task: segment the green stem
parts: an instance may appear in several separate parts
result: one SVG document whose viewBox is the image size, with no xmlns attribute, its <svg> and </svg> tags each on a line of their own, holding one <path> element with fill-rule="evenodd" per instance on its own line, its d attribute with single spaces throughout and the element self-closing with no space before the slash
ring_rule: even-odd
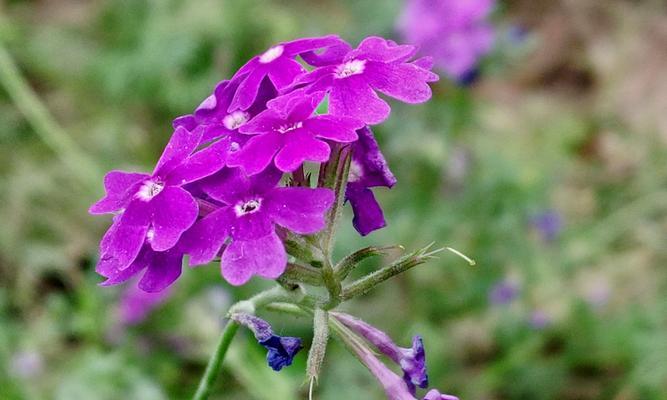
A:
<svg viewBox="0 0 667 400">
<path fill-rule="evenodd" d="M 204 374 L 201 380 L 197 390 L 192 400 L 203 400 L 208 398 L 211 392 L 214 383 L 218 376 L 219 376 L 222 363 L 233 338 L 238 330 L 239 326 L 236 322 L 230 320 L 225 327 L 223 331 L 215 351 L 209 361 Z"/>
<path fill-rule="evenodd" d="M 102 175 L 97 164 L 82 151 L 77 144 L 58 124 L 21 74 L 16 64 L 8 51 L 0 44 L 0 83 L 6 90 L 9 96 L 43 142 L 53 150 L 62 161 L 84 184 L 95 189 L 99 184 L 99 180 Z"/>
</svg>

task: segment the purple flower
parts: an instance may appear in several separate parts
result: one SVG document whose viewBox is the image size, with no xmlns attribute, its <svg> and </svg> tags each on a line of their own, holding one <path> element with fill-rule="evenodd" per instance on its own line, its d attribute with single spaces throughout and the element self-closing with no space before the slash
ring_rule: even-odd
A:
<svg viewBox="0 0 667 400">
<path fill-rule="evenodd" d="M 227 238 L 231 238 L 231 242 L 223 252 L 221 260 L 222 276 L 233 285 L 245 284 L 254 274 L 273 280 L 282 274 L 286 266 L 287 258 L 284 246 L 274 229 L 276 224 L 300 234 L 313 234 L 325 227 L 325 214 L 333 202 L 333 192 L 327 188 L 276 187 L 282 174 L 274 168 L 269 168 L 260 174 L 252 176 L 245 175 L 237 168 L 224 170 L 202 181 L 201 186 L 203 191 L 219 204 L 219 208 L 198 221 L 184 236 L 184 248 L 188 249 L 191 265 L 206 264 L 217 256 Z"/>
<path fill-rule="evenodd" d="M 437 66 L 445 71 L 448 76 L 460 82 L 470 78 L 471 73 L 475 71 L 479 59 L 491 50 L 494 39 L 494 30 L 487 20 L 495 5 L 495 0 L 471 0 L 467 1 L 453 0 L 408 0 L 406 6 L 397 26 L 405 41 L 418 45 L 422 54 L 432 56 Z"/>
<path fill-rule="evenodd" d="M 332 315 L 345 325 L 356 333 L 363 337 L 376 347 L 379 351 L 387 356 L 394 362 L 400 366 L 404 374 L 404 381 L 411 393 L 415 394 L 417 386 L 425 389 L 428 385 L 428 375 L 426 370 L 425 355 L 422 338 L 419 336 L 413 336 L 412 348 L 402 348 L 397 346 L 387 334 L 361 320 L 354 317 L 348 314 L 340 313 L 332 313 Z"/>
<path fill-rule="evenodd" d="M 216 87 L 213 93 L 202 102 L 193 113 L 176 118 L 173 122 L 174 128 L 182 126 L 191 131 L 199 128 L 203 131 L 202 142 L 206 142 L 224 136 L 230 136 L 232 142 L 235 142 L 237 147 L 245 143 L 246 136 L 238 134 L 238 128 L 266 108 L 267 101 L 277 95 L 276 91 L 268 81 L 263 81 L 258 90 L 258 94 L 252 105 L 245 110 L 228 111 L 230 105 L 241 80 L 236 79 L 229 81 L 222 81 Z"/>
<path fill-rule="evenodd" d="M 425 68 L 429 62 L 422 61 L 410 63 L 406 62 L 415 54 L 415 46 L 398 45 L 391 41 L 378 37 L 370 37 L 363 40 L 357 48 L 348 52 L 337 63 L 318 68 L 295 79 L 294 86 L 309 85 L 306 89 L 310 92 L 329 91 L 329 108 L 331 114 L 349 116 L 360 120 L 369 125 L 380 123 L 386 119 L 391 111 L 389 105 L 376 94 L 375 90 L 407 103 L 423 103 L 431 97 L 431 90 L 427 82 L 438 81 L 438 76 Z"/>
<path fill-rule="evenodd" d="M 350 202 L 354 213 L 353 224 L 356 230 L 363 236 L 386 225 L 382 210 L 370 188 L 381 186 L 391 188 L 396 183 L 396 179 L 390 170 L 386 161 L 382 154 L 370 128 L 366 127 L 358 130 L 359 140 L 352 145 L 352 159 L 346 191 L 346 200 Z"/>
<path fill-rule="evenodd" d="M 531 328 L 537 330 L 541 330 L 547 327 L 552 321 L 551 317 L 543 310 L 536 310 L 531 313 L 528 322 Z"/>
<path fill-rule="evenodd" d="M 446 394 L 442 394 L 436 389 L 431 389 L 426 395 L 423 400 L 459 400 L 459 398 L 455 396 Z"/>
<path fill-rule="evenodd" d="M 251 330 L 255 336 L 257 341 L 268 350 L 267 357 L 267 361 L 270 367 L 276 371 L 280 371 L 283 367 L 291 365 L 296 354 L 303 348 L 301 339 L 297 337 L 285 337 L 274 334 L 269 324 L 265 321 L 253 315 L 242 313 L 236 313 L 231 315 L 231 319 Z"/>
<path fill-rule="evenodd" d="M 233 79 L 240 79 L 240 83 L 229 106 L 227 111 L 245 110 L 249 108 L 255 100 L 261 84 L 265 77 L 269 79 L 275 88 L 279 90 L 291 84 L 295 77 L 306 70 L 294 58 L 298 55 L 304 53 L 310 53 L 315 50 L 332 46 L 340 46 L 343 42 L 336 34 L 313 38 L 305 38 L 279 44 L 270 48 L 260 55 L 254 57 L 238 70 Z"/>
<path fill-rule="evenodd" d="M 198 214 L 198 206 L 193 196 L 180 186 L 210 175 L 220 169 L 224 165 L 229 146 L 227 141 L 219 141 L 204 149 L 193 153 L 200 141 L 201 132 L 191 132 L 179 126 L 175 131 L 152 174 L 134 173 L 111 171 L 105 177 L 106 196 L 90 207 L 89 212 L 93 214 L 120 212 L 111 228 L 105 234 L 100 247 L 101 256 L 97 266 L 97 272 L 106 277 L 115 276 L 127 268 L 137 257 L 150 231 L 150 247 L 155 251 L 164 251 L 174 247 L 183 232 L 195 222 Z"/>
<path fill-rule="evenodd" d="M 136 285 L 132 284 L 123 289 L 117 308 L 118 318 L 121 324 L 127 326 L 139 324 L 147 318 L 151 312 L 165 302 L 171 294 L 171 290 L 164 290 L 157 292 L 147 292 L 140 289 Z"/>
<path fill-rule="evenodd" d="M 44 371 L 44 360 L 42 354 L 34 350 L 24 350 L 13 354 L 9 362 L 9 371 L 11 374 L 23 379 L 30 379 L 38 377 Z"/>
<path fill-rule="evenodd" d="M 505 305 L 511 303 L 517 296 L 519 292 L 519 288 L 517 284 L 510 280 L 502 280 L 496 284 L 492 287 L 489 293 L 489 299 L 492 304 L 499 305 Z"/>
<path fill-rule="evenodd" d="M 348 117 L 328 115 L 313 115 L 314 111 L 323 98 L 324 92 L 306 95 L 301 90 L 269 102 L 269 108 L 258 115 L 239 129 L 242 134 L 255 135 L 237 152 L 230 156 L 229 166 L 241 166 L 248 175 L 256 174 L 265 169 L 272 161 L 279 170 L 286 172 L 294 171 L 305 161 L 326 162 L 330 155 L 330 146 L 325 140 L 343 143 L 348 143 L 357 140 L 356 130 L 364 125 L 359 121 Z"/>
<path fill-rule="evenodd" d="M 560 214 L 554 210 L 547 210 L 533 217 L 531 221 L 532 226 L 535 228 L 545 242 L 550 242 L 556 239 L 562 228 L 562 219 Z"/>
</svg>

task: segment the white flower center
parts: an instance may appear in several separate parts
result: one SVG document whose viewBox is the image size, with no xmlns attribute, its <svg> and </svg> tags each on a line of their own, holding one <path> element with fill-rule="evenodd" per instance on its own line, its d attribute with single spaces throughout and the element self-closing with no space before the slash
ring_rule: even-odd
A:
<svg viewBox="0 0 667 400">
<path fill-rule="evenodd" d="M 154 228 L 152 227 L 150 227 L 147 232 L 146 235 L 146 239 L 148 243 L 151 243 L 154 238 L 155 232 Z"/>
<path fill-rule="evenodd" d="M 261 204 L 261 199 L 253 199 L 248 201 L 238 203 L 234 208 L 235 213 L 237 217 L 239 217 L 259 211 Z"/>
<path fill-rule="evenodd" d="M 240 147 L 239 143 L 235 142 L 231 142 L 229 146 L 229 151 L 231 152 L 235 152 L 239 150 L 240 148 Z"/>
<path fill-rule="evenodd" d="M 334 73 L 335 77 L 339 79 L 346 78 L 350 76 L 363 73 L 365 66 L 366 60 L 358 60 L 354 59 L 343 64 L 338 65 Z"/>
<path fill-rule="evenodd" d="M 259 57 L 259 61 L 264 64 L 269 63 L 273 61 L 282 55 L 284 50 L 284 47 L 280 45 L 273 47 L 270 48 Z"/>
<path fill-rule="evenodd" d="M 362 165 L 357 162 L 353 160 L 352 159 L 349 170 L 348 182 L 355 182 L 359 181 L 364 174 L 363 168 Z"/>
<path fill-rule="evenodd" d="M 223 124 L 227 129 L 231 130 L 235 130 L 247 122 L 249 118 L 249 114 L 243 111 L 239 110 L 227 115 L 223 119 Z"/>
<path fill-rule="evenodd" d="M 158 194 L 164 189 L 164 183 L 158 182 L 151 180 L 147 180 L 140 188 L 136 196 L 140 199 L 144 201 L 149 201 Z"/>
<path fill-rule="evenodd" d="M 286 133 L 302 127 L 304 123 L 300 122 L 296 122 L 298 123 L 289 124 L 280 126 L 277 130 L 278 132 L 282 133 Z"/>
</svg>

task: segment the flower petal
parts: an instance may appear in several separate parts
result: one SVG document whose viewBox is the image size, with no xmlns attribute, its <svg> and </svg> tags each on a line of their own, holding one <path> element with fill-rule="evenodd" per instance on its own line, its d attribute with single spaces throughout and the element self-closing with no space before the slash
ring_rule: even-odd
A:
<svg viewBox="0 0 667 400">
<path fill-rule="evenodd" d="M 291 172 L 298 168 L 304 161 L 321 162 L 326 162 L 330 156 L 330 148 L 328 144 L 315 138 L 312 133 L 303 129 L 297 129 L 285 134 L 285 145 L 277 154 L 275 158 L 275 166 L 280 170 L 284 172 Z"/>
<path fill-rule="evenodd" d="M 346 60 L 355 59 L 362 59 L 385 62 L 398 62 L 407 60 L 416 53 L 416 47 L 411 45 L 398 45 L 393 42 L 380 37 L 371 36 L 363 40 L 356 49 L 350 52 L 345 58 Z"/>
<path fill-rule="evenodd" d="M 387 95 L 411 104 L 424 102 L 431 98 L 431 89 L 427 83 L 438 79 L 436 75 L 431 72 L 414 65 L 405 63 L 399 64 L 388 64 L 373 62 L 367 62 L 365 75 L 372 87 Z"/>
<path fill-rule="evenodd" d="M 177 126 L 170 140 L 166 146 L 153 172 L 153 176 L 165 176 L 175 167 L 182 163 L 196 148 L 200 142 L 202 131 L 198 129 L 191 131 L 182 126 Z"/>
<path fill-rule="evenodd" d="M 323 229 L 326 223 L 325 218 L 327 210 L 332 206 L 334 199 L 334 193 L 329 189 L 321 188 L 313 189 L 307 188 L 287 187 L 274 189 L 267 199 L 270 214 L 274 222 L 299 234 L 313 234 Z"/>
<path fill-rule="evenodd" d="M 273 62 L 268 73 L 269 78 L 275 87 L 279 90 L 291 84 L 296 76 L 305 71 L 305 69 L 297 62 L 291 59 L 284 57 L 280 57 Z"/>
<path fill-rule="evenodd" d="M 115 275 L 120 271 L 128 267 L 137 257 L 145 240 L 146 234 L 150 221 L 150 206 L 146 203 L 140 200 L 133 200 L 128 206 L 123 214 L 120 215 L 106 233 L 103 238 L 100 245 L 100 258 L 96 267 L 96 271 L 103 276 L 108 277 Z"/>
<path fill-rule="evenodd" d="M 265 237 L 251 241 L 236 241 L 232 242 L 222 255 L 221 265 L 222 275 L 230 284 L 238 286 L 244 284 L 254 275 L 258 275 L 266 278 L 273 279 L 277 278 L 284 272 L 287 261 L 287 256 L 283 244 L 275 233 L 273 233 Z"/>
<path fill-rule="evenodd" d="M 230 141 L 227 139 L 222 139 L 195 153 L 184 162 L 171 171 L 166 180 L 166 184 L 180 186 L 185 184 L 208 176 L 220 170 L 224 165 L 229 151 Z"/>
<path fill-rule="evenodd" d="M 347 117 L 330 115 L 320 115 L 304 121 L 304 126 L 318 137 L 344 143 L 356 141 L 358 137 L 356 131 L 365 125 L 362 121 Z"/>
<path fill-rule="evenodd" d="M 364 79 L 359 76 L 352 76 L 347 78 L 335 80 L 330 93 L 330 114 L 338 116 L 345 116 L 358 119 L 369 125 L 377 124 L 385 120 L 390 115 L 390 107 L 386 102 L 380 99 Z"/>
<path fill-rule="evenodd" d="M 164 251 L 173 247 L 181 236 L 183 232 L 193 225 L 196 220 L 198 213 L 198 207 L 194 198 L 185 190 L 179 187 L 172 186 L 167 187 L 158 194 L 151 202 L 153 209 L 153 226 L 154 234 L 150 242 L 152 249 L 156 251 Z"/>
<path fill-rule="evenodd" d="M 213 260 L 217 255 L 228 236 L 230 222 L 232 217 L 230 208 L 225 207 L 213 212 L 194 224 L 193 227 L 184 233 L 179 245 L 190 255 L 189 264 L 192 266 L 205 264 Z"/>
<path fill-rule="evenodd" d="M 140 289 L 150 293 L 159 292 L 165 289 L 175 281 L 180 276 L 182 269 L 182 262 L 183 254 L 178 248 L 173 248 L 169 250 L 161 252 L 157 252 L 149 250 L 152 254 L 146 270 L 138 285 Z"/>
<path fill-rule="evenodd" d="M 266 69 L 261 66 L 256 66 L 244 79 L 239 86 L 228 108 L 229 113 L 239 109 L 244 110 L 248 109 L 251 106 L 258 94 L 260 85 L 266 74 Z"/>
<path fill-rule="evenodd" d="M 232 167 L 239 166 L 243 169 L 246 174 L 253 175 L 263 171 L 270 163 L 275 153 L 282 147 L 283 141 L 283 136 L 278 133 L 266 133 L 252 137 L 239 151 L 229 155 L 228 165 Z"/>
<path fill-rule="evenodd" d="M 385 227 L 386 224 L 382 210 L 372 191 L 360 184 L 349 183 L 346 192 L 346 198 L 350 203 L 352 207 L 354 215 L 353 220 L 353 225 L 358 232 L 364 237 L 373 231 Z"/>
<path fill-rule="evenodd" d="M 131 200 L 133 195 L 137 188 L 136 185 L 150 176 L 142 173 L 132 173 L 121 171 L 111 171 L 105 175 L 104 184 L 106 195 L 101 199 L 90 207 L 89 212 L 92 214 L 98 214 L 109 213 L 125 209 Z"/>
</svg>

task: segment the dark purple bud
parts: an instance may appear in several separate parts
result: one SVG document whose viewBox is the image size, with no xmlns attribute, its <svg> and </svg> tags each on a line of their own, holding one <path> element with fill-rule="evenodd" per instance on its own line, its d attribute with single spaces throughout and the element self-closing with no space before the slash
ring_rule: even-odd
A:
<svg viewBox="0 0 667 400">
<path fill-rule="evenodd" d="M 231 316 L 231 319 L 251 330 L 258 342 L 268 350 L 267 357 L 267 361 L 270 367 L 276 371 L 280 371 L 283 367 L 291 365 L 294 357 L 302 348 L 302 343 L 300 338 L 294 337 L 284 337 L 274 334 L 269 323 L 256 316 L 245 313 L 236 313 Z"/>
</svg>

